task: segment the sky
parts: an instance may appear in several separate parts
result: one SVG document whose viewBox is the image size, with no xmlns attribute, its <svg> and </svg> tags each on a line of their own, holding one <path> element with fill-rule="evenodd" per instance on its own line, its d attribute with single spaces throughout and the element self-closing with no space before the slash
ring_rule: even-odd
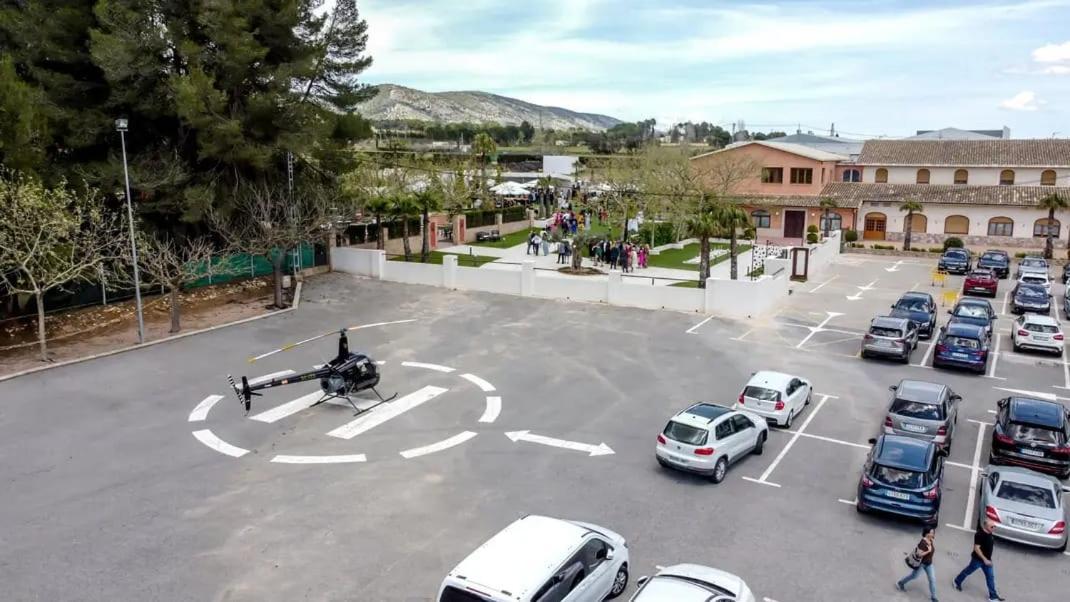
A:
<svg viewBox="0 0 1070 602">
<path fill-rule="evenodd" d="M 1011 128 L 1013 138 L 1070 137 L 1070 0 L 916 1 L 887 0 L 825 1 L 601 0 L 361 0 L 357 4 L 369 27 L 368 51 L 374 62 L 363 76 L 368 83 L 393 83 L 428 91 L 479 90 L 573 110 L 606 114 L 628 121 L 655 118 L 660 127 L 687 120 L 727 124 L 743 120 L 750 131 L 801 130 L 827 133 L 832 123 L 843 137 L 910 136 L 917 130 L 951 126 L 967 129 Z"/>
</svg>

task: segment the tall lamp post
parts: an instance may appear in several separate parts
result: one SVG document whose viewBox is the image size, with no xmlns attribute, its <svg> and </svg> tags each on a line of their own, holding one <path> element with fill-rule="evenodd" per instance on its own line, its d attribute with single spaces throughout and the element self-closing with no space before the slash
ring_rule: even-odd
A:
<svg viewBox="0 0 1070 602">
<path fill-rule="evenodd" d="M 144 328 L 138 263 L 138 259 L 131 200 L 129 177 L 125 145 L 125 133 L 128 128 L 128 120 L 124 118 L 115 119 L 116 131 L 120 132 L 124 170 L 126 206 L 128 215 L 129 230 L 132 253 L 136 308 L 138 327 L 138 344 L 144 344 Z"/>
</svg>

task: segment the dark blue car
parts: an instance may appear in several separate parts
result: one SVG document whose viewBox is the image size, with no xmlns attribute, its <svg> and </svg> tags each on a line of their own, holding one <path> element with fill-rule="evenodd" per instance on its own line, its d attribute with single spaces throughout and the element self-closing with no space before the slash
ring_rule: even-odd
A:
<svg viewBox="0 0 1070 602">
<path fill-rule="evenodd" d="M 1010 270 L 1011 262 L 1009 256 L 1006 251 L 998 250 L 986 250 L 979 258 L 977 262 L 977 267 L 991 269 L 1000 279 L 1004 279 L 1008 277 Z"/>
<path fill-rule="evenodd" d="M 932 442 L 899 435 L 886 434 L 870 441 L 873 446 L 867 457 L 858 487 L 856 507 L 859 512 L 879 511 L 919 519 L 934 524 L 938 519 L 941 497 L 943 457 Z"/>
<path fill-rule="evenodd" d="M 890 315 L 893 317 L 910 319 L 919 328 L 919 335 L 923 338 L 931 338 L 936 326 L 936 309 L 934 300 L 930 294 L 918 292 L 909 292 L 902 295 L 896 303 L 891 306 L 892 311 Z"/>
<path fill-rule="evenodd" d="M 962 322 L 950 322 L 941 329 L 936 345 L 933 361 L 933 367 L 957 367 L 968 368 L 982 375 L 987 369 L 989 350 L 989 339 L 988 332 L 984 327 Z"/>
<path fill-rule="evenodd" d="M 951 316 L 949 323 L 962 323 L 975 325 L 985 328 L 990 339 L 997 316 L 989 301 L 971 298 L 963 298 L 948 312 Z"/>
<path fill-rule="evenodd" d="M 938 270 L 943 272 L 964 274 L 971 270 L 971 256 L 969 251 L 961 248 L 953 248 L 945 251 L 938 262 Z"/>
</svg>

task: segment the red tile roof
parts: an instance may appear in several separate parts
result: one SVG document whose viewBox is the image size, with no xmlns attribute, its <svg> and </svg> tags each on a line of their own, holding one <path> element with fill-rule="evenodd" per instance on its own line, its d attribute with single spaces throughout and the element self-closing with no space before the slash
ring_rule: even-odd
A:
<svg viewBox="0 0 1070 602">
<path fill-rule="evenodd" d="M 1018 140 L 872 140 L 865 142 L 856 163 L 862 165 L 885 166 L 976 166 L 1005 167 L 1070 167 L 1070 139 L 1022 139 Z"/>
</svg>

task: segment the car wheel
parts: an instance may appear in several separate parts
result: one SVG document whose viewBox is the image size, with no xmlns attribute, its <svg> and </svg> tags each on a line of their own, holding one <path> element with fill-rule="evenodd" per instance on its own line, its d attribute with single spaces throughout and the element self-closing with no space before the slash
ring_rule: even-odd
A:
<svg viewBox="0 0 1070 602">
<path fill-rule="evenodd" d="M 856 511 L 860 514 L 864 514 L 868 513 L 866 508 L 861 501 L 862 500 L 858 500 L 855 505 Z"/>
<path fill-rule="evenodd" d="M 904 354 L 904 356 L 900 358 L 901 363 L 906 364 L 910 363 L 910 353 L 908 350 L 908 352 Z"/>
<path fill-rule="evenodd" d="M 761 433 L 758 437 L 757 443 L 752 451 L 753 455 L 762 455 L 764 452 L 764 445 L 766 438 L 766 433 Z"/>
<path fill-rule="evenodd" d="M 869 356 L 867 352 L 863 350 L 863 351 L 860 352 L 860 357 L 863 359 L 868 359 Z"/>
<path fill-rule="evenodd" d="M 1068 541 L 1064 540 L 1060 547 L 1056 549 L 1056 551 L 1061 553 L 1065 553 L 1067 549 L 1067 542 Z"/>
<path fill-rule="evenodd" d="M 1016 339 L 1012 339 L 1012 344 L 1013 350 L 1017 352 L 1021 350 L 1021 348 Z"/>
<path fill-rule="evenodd" d="M 805 405 L 809 405 L 811 403 L 812 399 L 812 389 L 808 391 L 807 397 L 805 401 Z"/>
<path fill-rule="evenodd" d="M 606 599 L 611 599 L 620 596 L 625 590 L 627 586 L 629 574 L 628 573 L 627 565 L 623 564 L 615 575 L 612 587 Z"/>
<path fill-rule="evenodd" d="M 790 411 L 789 412 L 788 416 L 786 419 L 784 425 L 783 423 L 783 428 L 790 429 L 793 423 L 794 417 L 794 413 Z"/>
<path fill-rule="evenodd" d="M 714 470 L 710 478 L 711 481 L 716 484 L 723 481 L 727 472 L 727 461 L 726 457 L 722 456 L 715 465 Z"/>
</svg>

